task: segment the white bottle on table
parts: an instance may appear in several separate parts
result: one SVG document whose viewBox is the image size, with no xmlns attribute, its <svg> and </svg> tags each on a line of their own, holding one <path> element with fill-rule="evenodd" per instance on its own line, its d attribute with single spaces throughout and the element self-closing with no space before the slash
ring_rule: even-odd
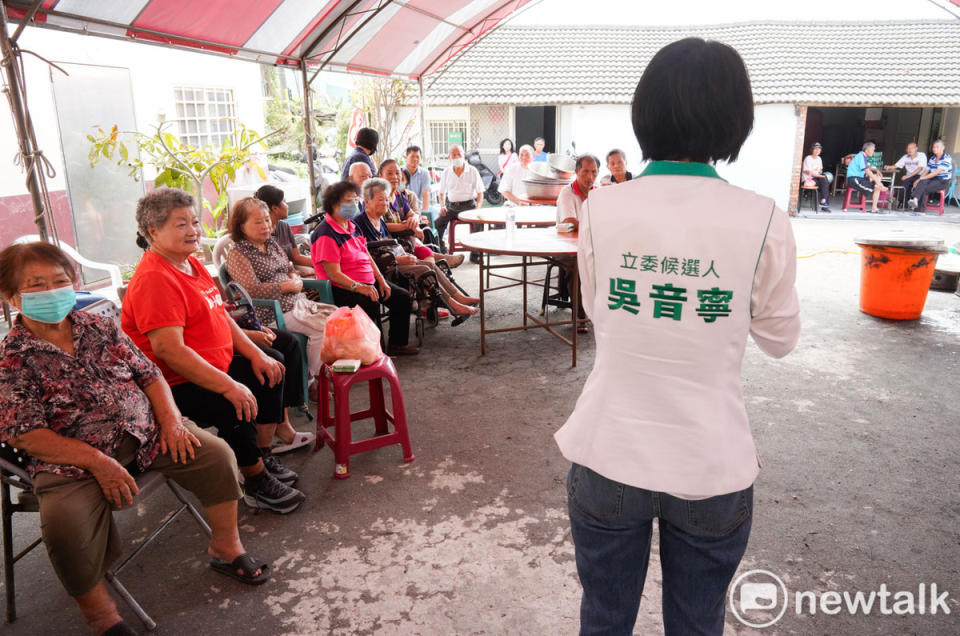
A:
<svg viewBox="0 0 960 636">
<path fill-rule="evenodd" d="M 516 230 L 516 213 L 514 207 L 509 207 L 506 212 L 505 229 L 505 235 L 507 246 L 512 245 Z"/>
</svg>

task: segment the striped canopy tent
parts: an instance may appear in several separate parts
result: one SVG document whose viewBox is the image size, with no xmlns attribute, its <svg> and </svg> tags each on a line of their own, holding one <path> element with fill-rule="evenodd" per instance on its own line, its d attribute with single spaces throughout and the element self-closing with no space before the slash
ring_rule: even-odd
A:
<svg viewBox="0 0 960 636">
<path fill-rule="evenodd" d="M 72 32 L 184 48 L 256 62 L 300 68 L 306 86 L 322 70 L 365 73 L 419 81 L 422 94 L 422 79 L 519 10 L 537 0 L 1 0 L 5 14 L 0 44 L 4 58 L 19 54 L 15 43 L 26 24 Z M 21 105 L 12 103 L 35 209 L 39 228 L 44 235 L 41 184 L 30 185 L 33 178 L 43 179 L 31 161 L 36 150 L 30 130 L 29 117 Z M 23 86 L 17 65 L 7 64 L 7 86 Z M 7 34 L 7 21 L 20 23 L 13 35 Z M 309 122 L 309 99 L 305 99 L 305 123 Z M 313 144 L 308 128 L 308 144 Z M 14 94 L 12 101 L 23 102 Z"/>
</svg>

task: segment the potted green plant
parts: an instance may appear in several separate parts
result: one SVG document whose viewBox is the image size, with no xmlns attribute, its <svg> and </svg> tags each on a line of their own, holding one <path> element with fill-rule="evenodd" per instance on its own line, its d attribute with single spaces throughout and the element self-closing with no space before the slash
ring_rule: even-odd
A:
<svg viewBox="0 0 960 636">
<path fill-rule="evenodd" d="M 165 129 L 171 122 L 159 122 L 151 135 L 135 131 L 120 131 L 115 124 L 109 131 L 95 125 L 95 133 L 86 136 L 91 145 L 89 156 L 91 168 L 104 159 L 116 162 L 118 166 L 129 168 L 129 176 L 135 180 L 142 179 L 145 164 L 153 167 L 157 174 L 154 180 L 155 186 L 175 187 L 191 193 L 195 198 L 197 215 L 201 220 L 205 235 L 201 242 L 209 247 L 226 232 L 228 201 L 227 187 L 235 180 L 237 171 L 250 161 L 252 147 L 258 144 L 266 148 L 265 140 L 284 131 L 277 130 L 262 137 L 256 132 L 237 122 L 233 132 L 225 137 L 219 149 L 209 146 L 198 148 L 182 142 L 173 134 Z M 217 194 L 216 202 L 204 199 L 202 184 L 209 178 Z M 267 178 L 258 164 L 257 171 L 262 179 Z M 207 223 L 203 214 L 205 210 L 212 222 Z M 138 152 L 131 153 L 130 147 L 135 147 Z"/>
</svg>

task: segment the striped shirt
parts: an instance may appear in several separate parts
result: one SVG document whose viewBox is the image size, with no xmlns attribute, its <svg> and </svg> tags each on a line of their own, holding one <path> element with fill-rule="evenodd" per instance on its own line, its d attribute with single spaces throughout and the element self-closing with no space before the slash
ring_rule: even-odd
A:
<svg viewBox="0 0 960 636">
<path fill-rule="evenodd" d="M 936 171 L 938 168 L 942 171 L 935 178 L 943 180 L 948 180 L 951 178 L 953 169 L 951 156 L 944 152 L 939 158 L 935 155 L 930 156 L 927 163 L 927 168 L 932 172 Z"/>
</svg>

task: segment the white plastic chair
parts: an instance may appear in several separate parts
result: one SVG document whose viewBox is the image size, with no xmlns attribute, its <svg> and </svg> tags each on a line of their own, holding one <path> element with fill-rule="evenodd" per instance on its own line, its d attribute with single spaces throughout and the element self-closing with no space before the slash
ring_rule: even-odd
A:
<svg viewBox="0 0 960 636">
<path fill-rule="evenodd" d="M 213 248 L 212 253 L 213 263 L 217 272 L 225 260 L 227 255 L 233 247 L 234 241 L 229 235 L 224 235 L 218 239 Z"/>
<path fill-rule="evenodd" d="M 81 266 L 103 271 L 106 271 L 109 275 L 111 282 L 110 288 L 107 295 L 112 299 L 119 302 L 118 292 L 117 289 L 123 285 L 122 274 L 118 266 L 113 264 L 94 261 L 83 256 L 72 247 L 64 242 L 60 242 L 60 247 L 70 258 Z M 40 242 L 43 240 L 38 234 L 19 236 L 13 243 L 18 244 L 36 242 Z"/>
</svg>

